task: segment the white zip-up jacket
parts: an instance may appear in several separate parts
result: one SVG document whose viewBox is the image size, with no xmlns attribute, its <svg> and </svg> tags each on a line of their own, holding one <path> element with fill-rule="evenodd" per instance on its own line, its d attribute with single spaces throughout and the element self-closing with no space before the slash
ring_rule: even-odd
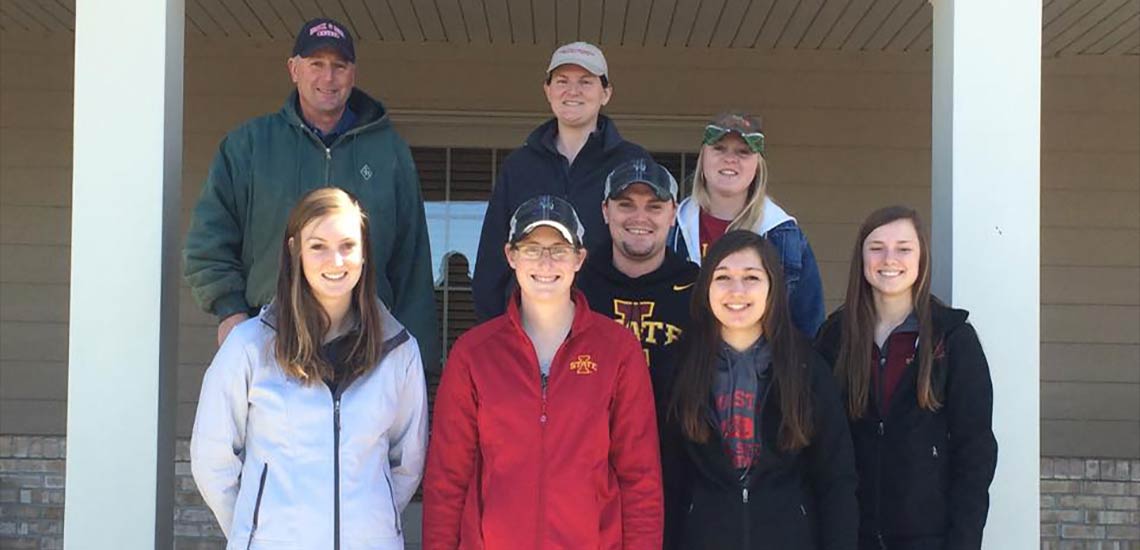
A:
<svg viewBox="0 0 1140 550">
<path fill-rule="evenodd" d="M 204 376 L 190 445 L 192 475 L 205 501 L 212 510 L 228 540 L 227 550 L 269 549 L 340 550 L 405 548 L 399 514 L 411 500 L 421 478 L 425 459 L 427 423 L 427 397 L 421 358 L 415 339 L 382 307 L 385 352 L 379 365 L 333 394 L 325 383 L 304 384 L 286 375 L 273 356 L 274 334 L 271 308 L 264 308 L 260 315 L 237 326 L 224 342 Z"/>
</svg>

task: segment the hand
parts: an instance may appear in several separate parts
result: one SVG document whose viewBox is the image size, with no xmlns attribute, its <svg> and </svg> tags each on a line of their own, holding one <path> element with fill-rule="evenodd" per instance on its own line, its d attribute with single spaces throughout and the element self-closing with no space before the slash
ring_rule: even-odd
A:
<svg viewBox="0 0 1140 550">
<path fill-rule="evenodd" d="M 234 327 L 245 320 L 249 319 L 249 315 L 245 313 L 236 313 L 222 320 L 219 325 L 217 331 L 217 342 L 219 347 L 220 347 Z"/>
</svg>

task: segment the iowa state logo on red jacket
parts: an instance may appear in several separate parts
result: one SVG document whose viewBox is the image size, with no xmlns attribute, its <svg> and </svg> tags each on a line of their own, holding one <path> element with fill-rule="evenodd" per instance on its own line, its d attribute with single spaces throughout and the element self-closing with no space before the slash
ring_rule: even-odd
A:
<svg viewBox="0 0 1140 550">
<path fill-rule="evenodd" d="M 570 370 L 580 375 L 585 375 L 592 374 L 597 371 L 597 364 L 592 360 L 590 355 L 579 355 L 576 359 L 570 362 Z"/>
</svg>

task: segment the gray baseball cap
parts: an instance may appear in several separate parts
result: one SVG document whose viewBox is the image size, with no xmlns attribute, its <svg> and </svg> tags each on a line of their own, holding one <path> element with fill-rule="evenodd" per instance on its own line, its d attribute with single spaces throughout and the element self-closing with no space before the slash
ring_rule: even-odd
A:
<svg viewBox="0 0 1140 550">
<path fill-rule="evenodd" d="M 649 159 L 633 159 L 625 162 L 617 166 L 606 178 L 603 200 L 608 200 L 614 198 L 626 190 L 632 184 L 641 183 L 650 187 L 656 196 L 662 200 L 671 200 L 676 202 L 679 189 L 677 182 L 668 170 L 659 164 Z"/>
</svg>

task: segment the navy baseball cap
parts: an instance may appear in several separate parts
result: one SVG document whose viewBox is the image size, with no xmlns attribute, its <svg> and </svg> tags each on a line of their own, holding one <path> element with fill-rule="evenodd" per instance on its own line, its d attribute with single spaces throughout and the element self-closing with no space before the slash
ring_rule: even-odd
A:
<svg viewBox="0 0 1140 550">
<path fill-rule="evenodd" d="M 668 170 L 654 161 L 645 159 L 633 159 L 625 162 L 617 166 L 606 178 L 603 200 L 609 200 L 624 192 L 629 186 L 638 183 L 646 184 L 660 200 L 676 201 L 679 187 L 676 181 Z"/>
<path fill-rule="evenodd" d="M 294 56 L 308 57 L 319 50 L 327 48 L 334 50 L 349 62 L 355 62 L 355 54 L 352 36 L 343 25 L 334 20 L 326 18 L 318 18 L 306 22 L 297 35 L 292 54 Z"/>
<path fill-rule="evenodd" d="M 551 195 L 541 195 L 524 202 L 516 209 L 510 221 L 509 236 L 509 243 L 514 244 L 524 238 L 537 227 L 548 226 L 557 230 L 567 241 L 577 248 L 582 248 L 585 230 L 576 212 L 571 204 L 564 199 Z"/>
</svg>

